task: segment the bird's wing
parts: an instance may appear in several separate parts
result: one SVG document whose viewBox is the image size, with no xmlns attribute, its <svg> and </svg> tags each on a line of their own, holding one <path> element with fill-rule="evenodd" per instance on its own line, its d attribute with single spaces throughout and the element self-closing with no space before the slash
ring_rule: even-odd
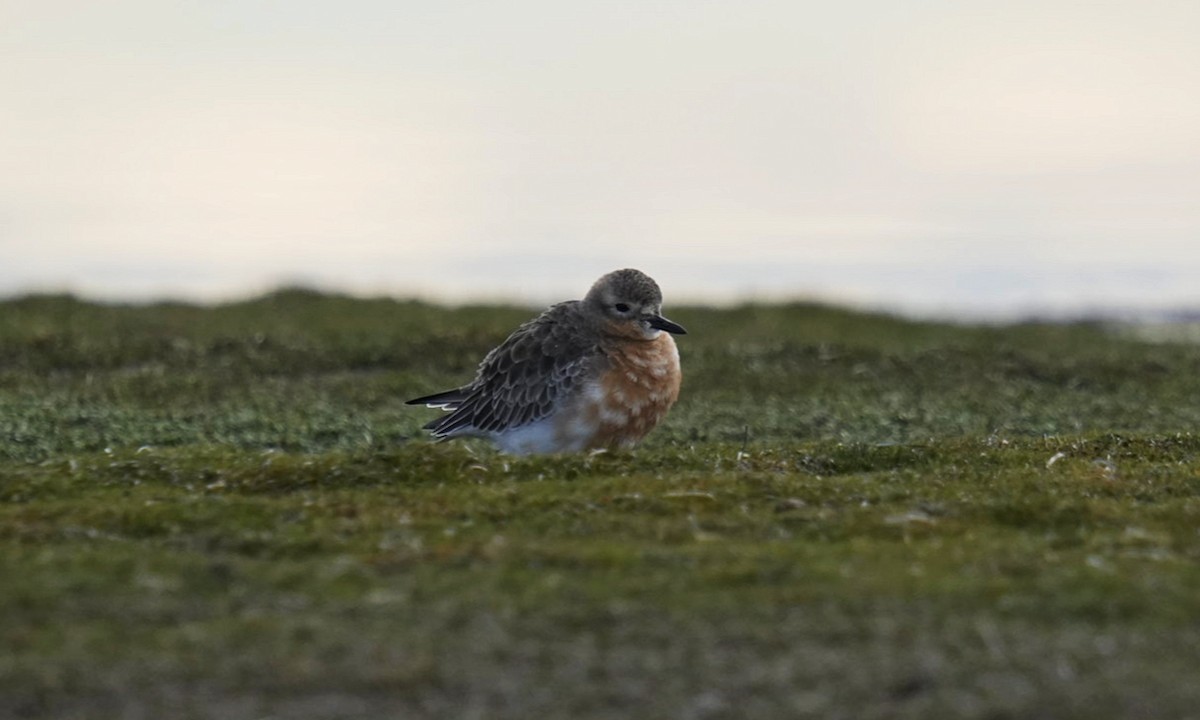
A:
<svg viewBox="0 0 1200 720">
<path fill-rule="evenodd" d="M 549 416 L 560 402 L 578 388 L 582 379 L 605 359 L 595 342 L 579 331 L 578 303 L 574 301 L 553 306 L 541 315 L 521 326 L 481 361 L 476 379 L 461 390 L 449 414 L 425 426 L 437 437 L 497 432 L 523 426 Z"/>
</svg>

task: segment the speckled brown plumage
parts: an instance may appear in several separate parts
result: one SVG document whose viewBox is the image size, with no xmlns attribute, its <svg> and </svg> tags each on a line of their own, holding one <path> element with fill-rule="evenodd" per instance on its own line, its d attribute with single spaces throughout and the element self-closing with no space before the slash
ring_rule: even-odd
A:
<svg viewBox="0 0 1200 720">
<path fill-rule="evenodd" d="M 425 425 L 439 439 L 467 436 L 488 437 L 504 450 L 517 453 L 578 451 L 602 447 L 627 446 L 637 442 L 664 417 L 678 396 L 681 378 L 677 349 L 669 333 L 683 334 L 683 328 L 661 316 L 661 293 L 655 281 L 639 271 L 626 268 L 599 278 L 582 300 L 559 303 L 523 325 L 483 359 L 474 380 L 464 387 L 408 401 L 446 409 L 450 413 Z"/>
</svg>

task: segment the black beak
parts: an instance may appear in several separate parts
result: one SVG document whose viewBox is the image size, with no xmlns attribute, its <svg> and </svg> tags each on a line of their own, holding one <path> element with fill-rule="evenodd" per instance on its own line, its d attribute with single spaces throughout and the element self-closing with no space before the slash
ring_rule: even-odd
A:
<svg viewBox="0 0 1200 720">
<path fill-rule="evenodd" d="M 650 327 L 668 332 L 673 334 L 677 334 L 681 335 L 686 334 L 686 330 L 682 326 L 659 315 L 652 315 L 646 318 L 646 321 Z"/>
</svg>

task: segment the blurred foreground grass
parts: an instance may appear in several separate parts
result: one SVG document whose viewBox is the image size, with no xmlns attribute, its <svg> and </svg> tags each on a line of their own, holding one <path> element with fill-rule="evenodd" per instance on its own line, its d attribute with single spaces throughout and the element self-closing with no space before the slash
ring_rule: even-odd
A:
<svg viewBox="0 0 1200 720">
<path fill-rule="evenodd" d="M 1200 350 L 1187 344 L 1146 343 L 1094 324 L 969 327 L 911 322 L 808 305 L 670 310 L 691 332 L 679 340 L 686 375 L 683 397 L 665 424 L 637 451 L 576 457 L 510 459 L 478 443 L 428 444 L 417 429 L 433 412 L 403 406 L 403 399 L 467 381 L 480 357 L 532 312 L 513 308 L 446 308 L 284 291 L 252 302 L 218 307 L 104 307 L 64 297 L 32 297 L 0 304 L 0 717 L 111 718 L 290 718 L 1199 717 L 1200 646 Z"/>
</svg>

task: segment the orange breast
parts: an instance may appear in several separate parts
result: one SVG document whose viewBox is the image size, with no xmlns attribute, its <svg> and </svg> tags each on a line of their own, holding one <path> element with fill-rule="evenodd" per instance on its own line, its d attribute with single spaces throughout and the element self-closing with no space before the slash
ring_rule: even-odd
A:
<svg viewBox="0 0 1200 720">
<path fill-rule="evenodd" d="M 672 337 L 664 332 L 651 341 L 622 343 L 606 351 L 611 366 L 600 379 L 598 396 L 589 410 L 598 429 L 589 447 L 629 446 L 640 440 L 663 419 L 678 397 L 681 383 L 681 373 L 677 348 Z"/>
</svg>

